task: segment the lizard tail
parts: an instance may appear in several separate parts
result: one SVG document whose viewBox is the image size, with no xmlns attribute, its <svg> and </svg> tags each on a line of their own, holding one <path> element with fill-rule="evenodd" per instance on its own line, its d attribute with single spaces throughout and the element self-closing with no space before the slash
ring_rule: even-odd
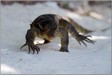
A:
<svg viewBox="0 0 112 75">
<path fill-rule="evenodd" d="M 76 29 L 79 33 L 87 34 L 93 32 L 93 31 L 86 28 L 85 28 L 74 21 L 70 18 L 68 18 L 70 22 Z"/>
</svg>

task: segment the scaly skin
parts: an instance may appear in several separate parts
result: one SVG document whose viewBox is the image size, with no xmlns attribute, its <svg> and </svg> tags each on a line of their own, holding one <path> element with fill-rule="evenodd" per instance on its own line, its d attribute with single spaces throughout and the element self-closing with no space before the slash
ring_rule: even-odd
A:
<svg viewBox="0 0 112 75">
<path fill-rule="evenodd" d="M 60 51 L 63 52 L 69 52 L 68 50 L 69 38 L 68 33 L 70 33 L 79 43 L 79 44 L 83 43 L 86 47 L 87 46 L 84 41 L 88 42 L 89 43 L 93 43 L 94 45 L 94 41 L 91 40 L 87 37 L 91 37 L 90 35 L 86 36 L 79 34 L 73 25 L 69 22 L 64 19 L 60 16 L 53 14 L 43 14 L 45 15 L 41 15 L 34 20 L 30 25 L 30 29 L 27 31 L 26 36 L 26 42 L 21 48 L 27 45 L 28 45 L 29 50 L 29 54 L 31 49 L 32 50 L 34 54 L 36 50 L 37 54 L 40 50 L 40 48 L 36 45 L 33 43 L 35 37 L 38 37 L 43 39 L 46 41 L 43 43 L 48 43 L 57 36 L 60 35 L 61 39 L 61 46 Z"/>
</svg>

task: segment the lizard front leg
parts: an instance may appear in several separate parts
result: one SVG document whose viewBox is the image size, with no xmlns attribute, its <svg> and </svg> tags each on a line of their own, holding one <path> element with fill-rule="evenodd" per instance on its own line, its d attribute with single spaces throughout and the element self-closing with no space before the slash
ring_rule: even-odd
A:
<svg viewBox="0 0 112 75">
<path fill-rule="evenodd" d="M 68 33 L 64 28 L 60 28 L 59 30 L 61 37 L 61 46 L 60 51 L 63 52 L 70 52 L 68 50 L 69 38 Z"/>
<path fill-rule="evenodd" d="M 33 52 L 34 55 L 35 51 L 37 51 L 37 55 L 40 50 L 38 46 L 37 45 L 33 45 L 35 44 L 33 43 L 35 38 L 36 29 L 29 29 L 28 31 L 27 29 L 26 38 L 26 43 L 20 48 L 21 50 L 24 46 L 28 45 L 29 51 L 28 53 L 30 53 L 30 50 L 34 51 Z"/>
</svg>

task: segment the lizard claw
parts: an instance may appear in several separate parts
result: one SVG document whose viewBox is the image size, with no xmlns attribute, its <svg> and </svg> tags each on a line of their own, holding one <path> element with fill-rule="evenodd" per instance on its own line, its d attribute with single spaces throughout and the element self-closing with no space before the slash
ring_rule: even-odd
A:
<svg viewBox="0 0 112 75">
<path fill-rule="evenodd" d="M 32 49 L 33 53 L 34 54 L 36 50 L 37 54 L 39 53 L 40 49 L 37 45 L 34 45 L 26 43 L 20 48 L 21 50 L 24 46 L 28 45 L 29 53 L 28 51 L 28 55 Z"/>
<path fill-rule="evenodd" d="M 76 39 L 81 46 L 81 42 L 82 43 L 87 47 L 86 43 L 83 41 L 87 41 L 86 42 L 94 44 L 95 41 L 92 40 L 87 37 L 92 37 L 89 35 L 86 36 L 82 35 L 79 34 Z"/>
</svg>

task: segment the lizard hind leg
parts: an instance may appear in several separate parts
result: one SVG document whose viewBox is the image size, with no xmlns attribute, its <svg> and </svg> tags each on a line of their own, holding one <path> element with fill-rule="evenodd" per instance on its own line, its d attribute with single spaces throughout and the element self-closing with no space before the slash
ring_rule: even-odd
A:
<svg viewBox="0 0 112 75">
<path fill-rule="evenodd" d="M 87 37 L 92 37 L 89 35 L 85 36 L 78 33 L 80 32 L 77 32 L 77 31 L 73 25 L 67 21 L 63 19 L 61 19 L 60 22 L 61 26 L 65 27 L 66 31 L 68 30 L 68 32 L 70 32 L 74 39 L 75 38 L 77 40 L 80 45 L 81 45 L 82 42 L 85 46 L 87 46 L 85 42 L 83 41 L 87 41 L 86 42 L 94 44 L 95 41 L 92 40 Z"/>
<path fill-rule="evenodd" d="M 60 28 L 60 31 L 59 29 L 61 36 L 61 46 L 60 51 L 63 52 L 70 52 L 68 50 L 69 38 L 68 33 L 64 28 Z"/>
</svg>

